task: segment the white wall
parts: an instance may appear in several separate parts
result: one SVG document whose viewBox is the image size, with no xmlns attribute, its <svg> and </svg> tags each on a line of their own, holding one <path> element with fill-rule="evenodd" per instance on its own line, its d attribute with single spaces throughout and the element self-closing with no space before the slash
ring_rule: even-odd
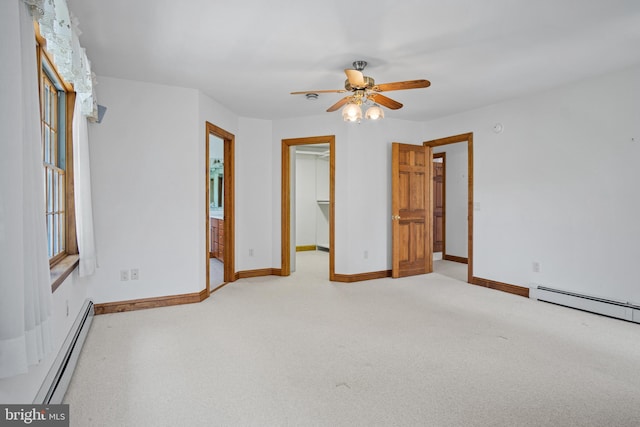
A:
<svg viewBox="0 0 640 427">
<path fill-rule="evenodd" d="M 239 118 L 240 129 L 236 137 L 235 151 L 236 193 L 236 271 L 241 271 L 268 268 L 272 268 L 272 242 L 274 238 L 280 239 L 279 234 L 275 234 L 272 226 L 273 204 L 279 205 L 279 200 L 274 200 L 272 176 L 274 158 L 280 158 L 280 151 L 273 152 L 271 144 L 272 126 L 271 121 L 257 119 Z M 251 249 L 254 256 L 248 255 Z"/>
<path fill-rule="evenodd" d="M 468 213 L 468 145 L 465 141 L 434 148 L 434 153 L 446 152 L 445 169 L 445 215 L 446 219 L 445 226 L 445 254 L 464 258 L 468 258 L 468 221 L 467 217 Z"/>
<path fill-rule="evenodd" d="M 295 157 L 296 166 L 295 185 L 295 198 L 291 198 L 295 203 L 295 246 L 316 245 L 317 200 L 316 199 L 316 155 L 301 154 L 297 153 Z"/>
<path fill-rule="evenodd" d="M 47 375 L 63 344 L 87 297 L 87 290 L 86 279 L 80 279 L 76 270 L 59 286 L 52 296 L 52 315 L 53 351 L 39 364 L 30 367 L 28 373 L 0 380 L 0 402 L 7 404 L 14 403 L 18 404 L 32 403 Z"/>
<path fill-rule="evenodd" d="M 640 302 L 640 294 L 635 266 L 639 255 L 640 225 L 636 217 L 640 206 L 638 186 L 640 177 L 640 66 L 568 85 L 550 91 L 425 123 L 424 140 L 474 131 L 474 203 L 474 276 L 525 286 L 541 285 L 625 301 Z M 491 128 L 499 121 L 504 125 L 503 133 L 495 134 Z M 540 273 L 534 273 L 531 266 L 534 261 L 540 262 Z"/>
<path fill-rule="evenodd" d="M 95 234 L 99 266 L 95 275 L 89 278 L 90 293 L 96 303 L 198 292 L 205 287 L 204 259 L 205 163 L 204 156 L 204 123 L 198 123 L 199 111 L 199 95 L 196 90 L 104 77 L 99 77 L 98 98 L 108 109 L 102 123 L 89 126 L 90 136 Z M 140 280 L 120 281 L 120 270 L 138 268 Z"/>
<path fill-rule="evenodd" d="M 322 155 L 316 157 L 315 161 L 316 177 L 316 184 L 315 191 L 316 199 L 322 201 L 326 201 L 330 200 L 330 159 L 329 155 Z"/>
<path fill-rule="evenodd" d="M 316 245 L 325 248 L 329 248 L 330 244 L 330 239 L 329 204 L 325 203 L 317 203 L 317 201 L 330 201 L 330 159 L 327 155 L 323 157 L 319 156 L 315 160 L 315 195 L 316 203 L 314 203 L 316 221 L 315 224 L 315 239 Z"/>
<path fill-rule="evenodd" d="M 101 125 L 91 125 L 92 173 L 99 268 L 95 276 L 90 279 L 92 297 L 96 303 L 198 292 L 205 287 L 206 263 L 204 254 L 206 242 L 205 217 L 205 121 L 209 122 L 235 135 L 236 271 L 271 267 L 272 157 L 270 142 L 272 130 L 270 121 L 240 118 L 214 100 L 195 90 L 105 77 L 100 77 L 98 98 L 109 109 Z M 119 271 L 133 268 L 140 269 L 140 280 L 120 282 Z"/>
</svg>

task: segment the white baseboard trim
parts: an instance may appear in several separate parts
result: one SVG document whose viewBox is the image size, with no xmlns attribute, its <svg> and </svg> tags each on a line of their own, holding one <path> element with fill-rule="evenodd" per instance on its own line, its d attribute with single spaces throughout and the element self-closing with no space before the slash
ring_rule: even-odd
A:
<svg viewBox="0 0 640 427">
<path fill-rule="evenodd" d="M 61 404 L 69 384 L 81 350 L 89 330 L 94 314 L 94 305 L 92 301 L 87 299 L 84 304 L 65 340 L 57 356 L 33 402 L 35 404 Z"/>
<path fill-rule="evenodd" d="M 617 301 L 598 297 L 591 296 L 540 286 L 535 289 L 535 299 L 542 301 L 549 302 L 561 305 L 607 316 L 633 322 L 640 323 L 640 306 L 635 305 L 628 302 Z"/>
</svg>

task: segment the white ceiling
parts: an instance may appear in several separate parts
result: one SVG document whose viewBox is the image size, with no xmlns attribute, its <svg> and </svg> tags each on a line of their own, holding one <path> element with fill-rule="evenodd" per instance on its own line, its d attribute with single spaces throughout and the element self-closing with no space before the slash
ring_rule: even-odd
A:
<svg viewBox="0 0 640 427">
<path fill-rule="evenodd" d="M 344 94 L 323 94 L 314 102 L 288 93 L 294 91 L 344 88 L 344 68 L 350 68 L 353 60 L 365 60 L 370 63 L 365 72 L 379 83 L 426 78 L 433 84 L 430 88 L 384 93 L 405 105 L 401 110 L 385 112 L 387 117 L 415 120 L 425 120 L 494 103 L 640 63 L 640 0 L 386 0 L 351 2 L 332 0 L 232 0 L 68 0 L 70 10 L 79 18 L 82 43 L 98 76 L 107 76 L 196 88 L 243 117 L 274 119 L 321 114 Z"/>
</svg>

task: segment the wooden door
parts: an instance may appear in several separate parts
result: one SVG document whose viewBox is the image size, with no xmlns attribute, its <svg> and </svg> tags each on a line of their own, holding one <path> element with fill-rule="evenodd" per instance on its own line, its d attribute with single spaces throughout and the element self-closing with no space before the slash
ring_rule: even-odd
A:
<svg viewBox="0 0 640 427">
<path fill-rule="evenodd" d="M 395 278 L 433 272 L 431 230 L 432 216 L 431 193 L 432 150 L 430 147 L 393 143 L 392 148 L 392 275 Z"/>
<path fill-rule="evenodd" d="M 445 227 L 445 167 L 445 153 L 434 154 L 433 171 L 433 252 L 444 252 Z M 434 161 L 439 158 L 443 160 L 439 161 Z"/>
</svg>

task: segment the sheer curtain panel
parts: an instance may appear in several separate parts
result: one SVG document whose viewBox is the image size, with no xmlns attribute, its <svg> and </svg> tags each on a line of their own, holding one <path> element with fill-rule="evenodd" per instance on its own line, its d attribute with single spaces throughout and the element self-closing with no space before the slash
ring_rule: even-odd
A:
<svg viewBox="0 0 640 427">
<path fill-rule="evenodd" d="M 0 104 L 0 331 L 0 379 L 27 372 L 29 366 L 38 363 L 52 350 L 52 333 L 51 323 L 52 301 L 44 215 L 44 195 L 39 110 L 38 84 L 34 29 L 28 6 L 20 0 L 2 0 L 0 4 L 0 88 L 2 94 Z"/>
<path fill-rule="evenodd" d="M 73 122 L 74 183 L 77 240 L 79 255 L 79 273 L 80 277 L 94 274 L 96 266 L 96 254 L 94 238 L 90 173 L 89 148 L 87 119 L 82 113 L 82 100 L 76 97 Z"/>
</svg>

